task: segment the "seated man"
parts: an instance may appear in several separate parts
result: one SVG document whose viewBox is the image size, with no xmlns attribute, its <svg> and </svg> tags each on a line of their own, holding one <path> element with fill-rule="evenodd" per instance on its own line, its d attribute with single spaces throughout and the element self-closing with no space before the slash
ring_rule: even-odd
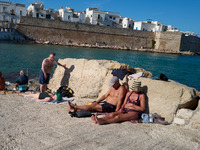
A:
<svg viewBox="0 0 200 150">
<path fill-rule="evenodd" d="M 15 81 L 15 90 L 18 89 L 19 84 L 20 85 L 24 85 L 28 84 L 28 77 L 25 75 L 23 70 L 20 71 L 20 75 Z"/>
<path fill-rule="evenodd" d="M 2 76 L 1 78 L 2 74 L 0 71 L 0 91 L 3 90 L 5 90 L 5 80 Z"/>
<path fill-rule="evenodd" d="M 139 113 L 143 112 L 145 108 L 145 96 L 144 94 L 140 92 L 141 88 L 141 82 L 134 82 L 131 88 L 132 90 L 132 91 L 127 93 L 126 96 L 125 100 L 120 110 L 121 111 L 111 113 L 108 115 L 102 118 L 98 118 L 97 116 L 92 116 L 91 118 L 95 124 L 99 124 L 100 125 L 114 123 L 126 121 L 130 121 L 138 119 L 138 117 Z"/>
<path fill-rule="evenodd" d="M 85 110 L 93 112 L 95 111 L 100 112 L 110 112 L 119 111 L 123 102 L 126 92 L 124 86 L 120 85 L 119 80 L 115 75 L 114 77 L 112 77 L 109 84 L 110 88 L 109 88 L 108 92 L 101 97 L 95 102 L 94 101 L 91 105 L 87 105 L 79 106 L 75 105 L 69 102 L 68 103 L 68 108 L 70 112 L 78 111 L 83 110 Z M 101 106 L 100 102 L 104 100 L 105 100 Z"/>
</svg>

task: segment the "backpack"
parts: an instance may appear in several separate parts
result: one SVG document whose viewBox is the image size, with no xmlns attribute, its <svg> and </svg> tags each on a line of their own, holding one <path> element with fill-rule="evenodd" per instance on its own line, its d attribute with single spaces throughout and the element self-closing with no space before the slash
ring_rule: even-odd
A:
<svg viewBox="0 0 200 150">
<path fill-rule="evenodd" d="M 58 93 L 63 97 L 69 97 L 67 98 L 72 97 L 73 97 L 74 91 L 70 88 L 67 86 L 62 86 L 57 90 L 57 94 Z"/>
</svg>

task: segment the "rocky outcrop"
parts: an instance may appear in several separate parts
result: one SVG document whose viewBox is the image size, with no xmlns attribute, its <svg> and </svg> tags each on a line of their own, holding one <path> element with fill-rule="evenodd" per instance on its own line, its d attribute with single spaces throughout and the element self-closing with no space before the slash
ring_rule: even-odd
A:
<svg viewBox="0 0 200 150">
<path fill-rule="evenodd" d="M 74 90 L 76 97 L 81 97 L 96 98 L 100 96 L 105 93 L 109 89 L 108 85 L 109 81 L 112 76 L 111 73 L 112 69 L 117 68 L 125 68 L 130 70 L 135 73 L 141 71 L 145 73 L 146 78 L 138 78 L 142 83 L 143 89 L 146 95 L 146 111 L 154 113 L 155 112 L 165 117 L 168 122 L 172 122 L 179 109 L 184 108 L 191 109 L 195 106 L 197 106 L 197 102 L 194 100 L 197 95 L 197 91 L 194 89 L 170 80 L 169 82 L 147 78 L 153 75 L 143 69 L 137 68 L 133 68 L 128 65 L 119 63 L 115 61 L 99 60 L 74 59 L 73 59 L 63 59 L 58 61 L 63 64 L 66 64 L 67 68 L 66 71 L 63 67 L 58 66 L 55 71 L 53 77 L 50 81 L 49 88 L 55 91 L 62 85 L 67 85 Z M 122 82 L 128 82 L 128 85 L 131 86 L 133 82 L 133 80 L 128 81 L 126 77 Z M 199 111 L 193 114 L 196 114 L 190 117 L 198 116 Z"/>
<path fill-rule="evenodd" d="M 66 70 L 63 68 L 59 66 L 56 69 L 48 87 L 54 91 L 56 91 L 60 86 L 67 85 L 74 90 L 76 98 L 77 97 L 87 97 L 91 98 L 94 97 L 98 97 L 99 93 L 106 88 L 107 90 L 109 81 L 112 76 L 111 73 L 112 69 L 117 68 L 125 68 L 130 70 L 135 73 L 140 71 L 143 70 L 146 76 L 151 76 L 153 75 L 149 72 L 148 72 L 143 69 L 136 68 L 136 69 L 132 68 L 128 65 L 124 64 L 121 64 L 115 61 L 99 60 L 74 59 L 64 59 L 58 61 L 62 64 L 66 64 L 67 69 Z"/>
<path fill-rule="evenodd" d="M 137 80 L 140 80 L 142 84 L 144 92 L 145 92 L 147 97 L 146 98 L 147 103 L 146 106 L 146 111 L 154 113 L 155 112 L 162 115 L 162 116 L 166 118 L 167 121 L 172 122 L 174 117 L 179 109 L 180 108 L 188 108 L 192 109 L 192 108 L 194 104 L 192 103 L 194 100 L 196 96 L 197 91 L 193 88 L 191 88 L 171 80 L 169 82 L 158 80 L 153 80 L 149 78 L 140 78 Z M 133 81 L 131 79 L 129 82 L 129 86 L 131 86 Z"/>
</svg>

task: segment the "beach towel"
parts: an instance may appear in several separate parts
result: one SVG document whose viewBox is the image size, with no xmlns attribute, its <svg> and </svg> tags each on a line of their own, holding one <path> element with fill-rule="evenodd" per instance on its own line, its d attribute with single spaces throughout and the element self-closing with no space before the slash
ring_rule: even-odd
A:
<svg viewBox="0 0 200 150">
<path fill-rule="evenodd" d="M 62 97 L 62 101 L 52 100 L 54 101 L 48 102 L 39 102 L 35 100 L 34 99 L 34 98 L 24 96 L 25 99 L 28 99 L 33 100 L 39 103 L 48 104 L 60 104 L 67 103 L 69 101 L 70 102 L 74 100 L 73 98 Z"/>
<path fill-rule="evenodd" d="M 141 77 L 145 77 L 144 72 L 139 72 L 128 76 L 128 78 L 129 80 L 134 79 L 136 80 Z"/>
</svg>

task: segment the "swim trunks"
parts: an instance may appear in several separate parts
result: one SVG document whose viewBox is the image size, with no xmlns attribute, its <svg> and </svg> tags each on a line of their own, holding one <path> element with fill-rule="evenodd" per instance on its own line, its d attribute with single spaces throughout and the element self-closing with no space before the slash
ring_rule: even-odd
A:
<svg viewBox="0 0 200 150">
<path fill-rule="evenodd" d="M 39 75 L 39 83 L 42 84 L 49 84 L 50 75 L 51 74 L 47 73 L 47 78 L 45 80 L 44 75 L 44 74 L 41 68 Z"/>
<path fill-rule="evenodd" d="M 40 92 L 38 99 L 45 99 L 46 97 L 50 97 L 50 95 L 46 92 L 42 92 L 41 94 Z"/>
<path fill-rule="evenodd" d="M 102 105 L 102 112 L 114 112 L 116 110 L 116 106 L 112 105 L 113 104 L 107 103 L 105 100 Z"/>
</svg>

